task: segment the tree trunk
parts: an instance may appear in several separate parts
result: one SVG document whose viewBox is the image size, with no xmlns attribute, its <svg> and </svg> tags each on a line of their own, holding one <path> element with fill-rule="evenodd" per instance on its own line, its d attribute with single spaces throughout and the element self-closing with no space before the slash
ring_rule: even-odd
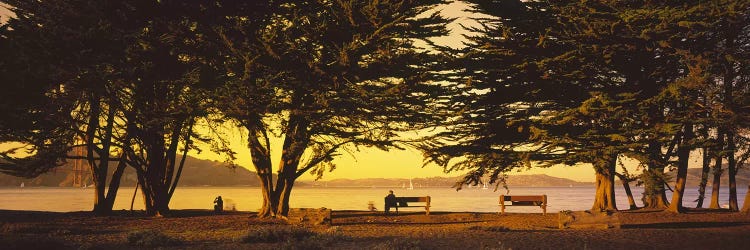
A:
<svg viewBox="0 0 750 250">
<path fill-rule="evenodd" d="M 693 137 L 693 127 L 691 123 L 684 126 L 683 137 L 678 147 L 678 161 L 676 181 L 675 187 L 670 205 L 666 210 L 675 213 L 679 213 L 683 210 L 682 203 L 685 187 L 690 154 L 691 149 L 690 145 Z"/>
<path fill-rule="evenodd" d="M 637 209 L 637 205 L 635 203 L 634 197 L 633 197 L 631 189 L 629 185 L 630 180 L 624 175 L 616 173 L 616 174 L 620 179 L 627 196 L 628 197 L 629 207 L 630 210 L 634 210 Z"/>
<path fill-rule="evenodd" d="M 261 194 L 263 202 L 258 214 L 259 217 L 263 218 L 276 216 L 276 209 L 278 205 L 278 200 L 274 193 L 273 185 L 274 181 L 273 179 L 272 168 L 269 144 L 270 143 L 267 136 L 263 131 L 262 127 L 259 128 L 251 126 L 246 128 L 248 129 L 248 145 L 250 152 L 251 159 L 261 186 Z M 262 124 L 259 118 L 251 124 Z"/>
<path fill-rule="evenodd" d="M 263 206 L 258 215 L 260 217 L 272 217 L 285 218 L 288 216 L 291 191 L 297 176 L 297 171 L 303 154 L 308 145 L 309 139 L 307 131 L 308 124 L 302 116 L 294 115 L 290 117 L 289 124 L 285 133 L 285 138 L 282 147 L 281 160 L 278 167 L 278 175 L 275 188 L 270 176 L 263 176 L 261 182 L 263 186 L 264 199 Z M 258 156 L 253 156 L 253 161 L 257 170 L 270 173 L 271 167 L 269 143 L 266 135 L 249 127 L 251 140 L 249 141 L 251 153 Z M 266 138 L 264 147 L 259 138 Z M 299 101 L 296 97 L 293 101 Z"/>
<path fill-rule="evenodd" d="M 651 172 L 646 175 L 646 178 L 652 178 L 645 183 L 647 183 L 644 189 L 644 192 L 642 200 L 645 208 L 658 209 L 665 209 L 668 205 L 666 195 L 666 189 L 664 186 L 664 180 L 660 177 L 664 171 L 664 167 L 652 167 L 645 171 Z"/>
<path fill-rule="evenodd" d="M 644 180 L 644 191 L 642 200 L 643 202 L 644 208 L 659 209 L 664 209 L 668 206 L 666 194 L 665 184 L 663 178 L 665 165 L 662 161 L 662 143 L 649 143 L 649 156 L 651 160 L 648 167 L 642 180 Z"/>
<path fill-rule="evenodd" d="M 93 212 L 98 215 L 107 215 L 111 213 L 113 208 L 114 203 L 120 184 L 121 178 L 127 165 L 126 165 L 124 161 L 120 161 L 120 162 L 115 170 L 109 183 L 106 195 L 104 195 L 104 189 L 105 185 L 103 184 L 106 180 L 107 172 L 97 173 L 96 178 L 100 179 L 95 181 L 96 195 Z"/>
<path fill-rule="evenodd" d="M 285 184 L 283 185 L 283 189 L 280 191 L 279 206 L 277 209 L 277 214 L 283 215 L 284 217 L 288 216 L 288 213 L 290 208 L 289 201 L 290 203 L 291 193 L 292 189 L 294 185 L 295 180 L 292 176 L 292 178 L 285 178 Z"/>
<path fill-rule="evenodd" d="M 102 169 L 92 167 L 92 178 L 94 185 L 95 190 L 94 195 L 94 202 L 93 213 L 99 215 L 105 215 L 111 213 L 111 207 L 107 209 L 105 192 L 106 186 L 106 182 L 108 173 L 106 168 Z"/>
<path fill-rule="evenodd" d="M 746 192 L 746 194 L 741 212 L 748 213 L 750 213 L 750 192 Z M 748 190 L 750 190 L 750 184 L 748 187 Z"/>
<path fill-rule="evenodd" d="M 158 164 L 150 165 L 146 170 L 138 169 L 137 171 L 141 189 L 141 191 L 147 216 L 163 216 L 169 213 L 169 206 L 168 208 L 169 200 L 168 187 L 163 184 L 162 179 L 162 172 L 164 169 L 159 169 Z"/>
<path fill-rule="evenodd" d="M 728 130 L 727 135 L 727 156 L 729 177 L 729 207 L 731 211 L 739 211 L 737 192 L 736 173 L 737 173 L 735 157 L 735 150 L 734 133 Z"/>
<path fill-rule="evenodd" d="M 594 202 L 591 210 L 592 212 L 615 211 L 617 210 L 614 188 L 614 181 L 617 158 L 617 155 L 608 157 L 608 159 L 602 159 L 594 164 L 596 175 L 596 180 L 595 184 L 596 188 L 596 192 Z"/>
<path fill-rule="evenodd" d="M 723 69 L 724 69 L 723 77 L 724 95 L 723 93 L 724 107 L 728 114 L 726 128 L 726 155 L 728 164 L 729 190 L 729 207 L 731 211 L 739 211 L 737 199 L 736 182 L 735 177 L 736 173 L 735 150 L 735 140 L 734 142 L 735 129 L 737 128 L 734 98 L 734 84 L 737 73 L 735 67 L 735 62 L 729 58 L 737 49 L 735 45 L 738 36 L 742 31 L 745 26 L 739 25 L 734 21 L 724 20 L 727 25 L 725 31 L 725 53 L 729 54 L 723 57 L 724 61 Z"/>
<path fill-rule="evenodd" d="M 709 154 L 709 147 L 702 147 L 703 154 L 702 159 L 702 169 L 700 182 L 698 191 L 699 193 L 698 197 L 696 200 L 697 203 L 696 208 L 702 208 L 705 198 L 705 194 L 708 178 L 710 172 L 710 168 L 711 158 Z M 703 135 L 707 137 L 707 132 Z"/>
<path fill-rule="evenodd" d="M 258 177 L 260 180 L 263 202 L 260 210 L 257 215 L 262 218 L 269 217 L 276 217 L 276 209 L 278 206 L 278 200 L 274 194 L 273 189 L 273 185 L 272 174 L 263 174 L 259 173 Z"/>
<path fill-rule="evenodd" d="M 721 176 L 723 172 L 722 168 L 723 160 L 723 153 L 720 151 L 723 151 L 724 139 L 724 134 L 721 128 L 718 132 L 717 145 L 717 151 L 720 152 L 716 154 L 715 163 L 713 170 L 713 174 L 712 191 L 711 200 L 709 208 L 714 209 L 720 209 L 719 200 L 719 194 L 720 190 Z"/>
<path fill-rule="evenodd" d="M 112 211 L 116 196 L 120 186 L 121 178 L 123 174 L 125 169 L 127 166 L 124 160 L 121 160 L 114 172 L 111 181 L 110 181 L 105 202 L 105 209 L 107 209 L 111 212 Z"/>
<path fill-rule="evenodd" d="M 142 185 L 141 188 L 147 215 L 160 217 L 165 215 L 169 213 L 169 206 L 168 208 L 169 201 L 167 198 L 168 193 L 165 188 L 159 186 L 161 185 Z"/>
</svg>

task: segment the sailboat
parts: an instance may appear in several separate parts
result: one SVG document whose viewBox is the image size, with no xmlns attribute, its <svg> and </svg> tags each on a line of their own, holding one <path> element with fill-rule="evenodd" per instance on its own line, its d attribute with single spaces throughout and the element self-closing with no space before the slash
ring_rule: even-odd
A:
<svg viewBox="0 0 750 250">
<path fill-rule="evenodd" d="M 485 183 L 487 182 L 483 183 L 483 185 L 482 189 L 486 189 L 484 190 L 488 189 L 487 183 Z"/>
<path fill-rule="evenodd" d="M 25 183 L 23 181 L 20 185 L 20 188 L 24 188 L 25 187 Z"/>
<path fill-rule="evenodd" d="M 410 180 L 410 184 L 408 188 L 406 189 L 410 190 L 413 190 L 414 188 L 413 183 L 411 178 Z"/>
</svg>

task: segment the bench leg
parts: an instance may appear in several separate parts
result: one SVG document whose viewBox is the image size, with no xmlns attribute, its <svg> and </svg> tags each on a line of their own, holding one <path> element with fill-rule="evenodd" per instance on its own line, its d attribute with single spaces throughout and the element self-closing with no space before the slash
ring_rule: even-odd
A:
<svg viewBox="0 0 750 250">
<path fill-rule="evenodd" d="M 546 215 L 546 205 L 544 205 L 542 206 L 543 212 L 543 214 Z"/>
<path fill-rule="evenodd" d="M 430 214 L 430 210 L 429 206 L 424 208 L 426 209 L 426 215 L 429 215 Z"/>
<path fill-rule="evenodd" d="M 503 216 L 505 211 L 505 207 L 504 203 L 501 203 L 501 213 Z"/>
</svg>

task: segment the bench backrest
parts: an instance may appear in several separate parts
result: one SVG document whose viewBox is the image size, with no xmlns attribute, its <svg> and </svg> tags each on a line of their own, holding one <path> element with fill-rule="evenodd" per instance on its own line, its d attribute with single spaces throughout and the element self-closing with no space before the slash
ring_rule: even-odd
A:
<svg viewBox="0 0 750 250">
<path fill-rule="evenodd" d="M 519 203 L 519 205 L 528 202 L 540 202 L 547 203 L 547 195 L 500 195 L 500 202 L 507 201 L 513 202 L 513 204 Z"/>
<path fill-rule="evenodd" d="M 413 202 L 424 202 L 429 203 L 431 199 L 430 196 L 425 196 L 427 197 L 396 197 L 396 201 Z"/>
</svg>

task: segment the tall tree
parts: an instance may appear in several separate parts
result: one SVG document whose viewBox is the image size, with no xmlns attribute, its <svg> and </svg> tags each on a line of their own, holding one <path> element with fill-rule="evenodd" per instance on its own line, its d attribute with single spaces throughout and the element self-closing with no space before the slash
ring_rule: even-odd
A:
<svg viewBox="0 0 750 250">
<path fill-rule="evenodd" d="M 729 182 L 729 205 L 731 210 L 738 211 L 735 176 L 738 168 L 737 162 L 738 148 L 744 146 L 737 138 L 744 136 L 737 133 L 744 126 L 739 122 L 746 114 L 746 110 L 739 108 L 738 104 L 747 94 L 747 82 L 742 79 L 746 74 L 748 39 L 748 17 L 750 9 L 750 4 L 744 1 L 715 1 L 708 4 L 697 2 L 691 4 L 680 13 L 675 13 L 675 16 L 684 16 L 683 20 L 677 22 L 685 31 L 681 41 L 688 41 L 680 48 L 695 56 L 701 56 L 707 63 L 706 71 L 711 79 L 712 84 L 705 86 L 704 103 L 706 116 L 702 121 L 704 127 L 702 132 L 706 149 L 710 149 L 712 153 L 704 153 L 704 165 L 710 164 L 709 156 L 714 158 L 714 166 L 711 208 L 719 208 L 719 193 L 725 158 Z M 715 138 L 708 138 L 709 131 L 716 134 Z M 702 182 L 701 189 L 707 185 Z M 700 203 L 703 196 L 701 191 Z"/>
<path fill-rule="evenodd" d="M 552 89 L 563 87 L 545 76 L 541 66 L 545 60 L 558 55 L 561 44 L 544 38 L 550 25 L 556 21 L 545 3 L 524 3 L 520 1 L 472 1 L 473 5 L 469 11 L 480 17 L 474 19 L 481 25 L 477 27 L 465 27 L 469 30 L 464 48 L 440 48 L 443 52 L 457 58 L 446 65 L 450 67 L 448 79 L 454 92 L 450 104 L 445 106 L 443 131 L 433 136 L 420 147 L 425 153 L 426 163 L 435 163 L 447 171 L 471 170 L 457 185 L 459 189 L 465 184 L 475 185 L 488 175 L 489 183 L 504 184 L 506 173 L 513 169 L 526 167 L 531 161 L 532 153 L 543 150 L 543 146 L 533 145 L 528 139 L 537 132 L 532 125 L 542 112 L 559 109 L 560 101 L 578 99 L 587 94 L 579 92 L 580 87 L 573 84 L 563 86 L 569 91 L 553 93 Z"/>
<path fill-rule="evenodd" d="M 723 40 L 723 45 L 719 48 L 721 79 L 724 91 L 723 96 L 723 110 L 727 115 L 726 123 L 720 125 L 719 130 L 723 130 L 726 137 L 726 153 L 729 182 L 729 205 L 731 211 L 739 211 L 736 186 L 737 161 L 736 157 L 737 147 L 737 132 L 739 128 L 738 119 L 741 114 L 736 103 L 738 96 L 745 96 L 749 93 L 743 91 L 748 82 L 741 82 L 741 75 L 748 75 L 747 71 L 743 72 L 748 62 L 747 58 L 750 54 L 747 50 L 750 46 L 750 35 L 748 31 L 750 27 L 750 3 L 743 1 L 728 1 L 717 4 L 718 9 L 722 15 L 717 24 L 720 31 L 717 35 Z"/>
<path fill-rule="evenodd" d="M 266 22 L 260 23 L 241 18 L 236 19 L 236 26 L 224 30 L 223 35 L 228 55 L 232 59 L 227 68 L 228 85 L 217 99 L 217 108 L 247 131 L 249 150 L 260 180 L 263 203 L 259 216 L 287 216 L 294 181 L 309 170 L 320 177 L 325 171 L 334 169 L 333 158 L 349 146 L 373 146 L 381 149 L 398 148 L 399 132 L 419 129 L 429 126 L 438 118 L 429 112 L 435 103 L 428 103 L 429 99 L 440 93 L 438 84 L 429 84 L 429 67 L 438 63 L 435 56 L 415 47 L 415 41 L 446 34 L 445 20 L 436 13 L 426 13 L 443 1 L 326 1 L 292 2 L 275 6 Z M 270 139 L 275 135 L 282 135 L 281 160 L 278 164 L 278 178 L 273 182 Z"/>
<path fill-rule="evenodd" d="M 205 40 L 213 27 L 233 4 L 216 2 L 186 3 L 179 1 L 91 1 L 83 0 L 40 2 L 38 1 L 5 1 L 15 8 L 18 18 L 11 21 L 13 34 L 28 35 L 11 37 L 16 43 L 42 44 L 36 51 L 31 48 L 23 51 L 45 56 L 42 65 L 53 69 L 44 75 L 58 89 L 56 93 L 65 96 L 70 105 L 61 120 L 67 122 L 68 126 L 59 128 L 71 132 L 65 139 L 67 146 L 85 147 L 96 185 L 95 200 L 95 211 L 105 213 L 111 210 L 120 175 L 127 164 L 136 169 L 145 199 L 148 214 L 160 214 L 168 211 L 168 203 L 177 185 L 183 160 L 194 138 L 192 127 L 195 118 L 206 113 L 200 107 L 203 89 L 210 86 L 210 67 L 206 58 L 212 58 Z M 108 165 L 113 161 L 119 163 L 114 176 L 109 182 L 109 193 L 104 195 L 107 183 Z M 75 146 L 76 138 L 83 142 Z"/>
<path fill-rule="evenodd" d="M 208 95 L 218 84 L 215 61 L 219 55 L 214 52 L 218 37 L 214 31 L 231 14 L 247 9 L 245 4 L 232 2 L 214 1 L 199 3 L 172 1 L 137 2 L 130 9 L 121 10 L 131 20 L 125 23 L 131 32 L 127 36 L 122 78 L 124 85 L 120 106 L 126 122 L 124 149 L 128 164 L 136 170 L 143 196 L 147 214 L 162 215 L 169 211 L 169 203 L 177 187 L 188 151 L 195 148 L 193 140 L 208 140 L 196 134 L 194 127 L 197 119 L 208 115 L 207 105 Z"/>
<path fill-rule="evenodd" d="M 47 98 L 47 107 L 61 107 L 58 111 L 48 109 L 35 111 L 31 108 L 15 113 L 26 117 L 17 120 L 33 124 L 43 124 L 50 120 L 57 120 L 56 129 L 66 133 L 49 133 L 44 137 L 52 137 L 60 153 L 56 155 L 45 154 L 43 157 L 51 157 L 48 161 L 59 161 L 67 159 L 87 159 L 91 167 L 96 192 L 94 192 L 94 212 L 107 213 L 111 211 L 119 184 L 119 180 L 125 166 L 120 157 L 110 157 L 117 152 L 115 119 L 118 114 L 116 107 L 111 106 L 114 93 L 111 81 L 113 65 L 111 58 L 117 56 L 119 30 L 110 30 L 111 22 L 106 11 L 99 2 L 82 1 L 48 2 L 20 1 L 3 1 L 11 6 L 16 15 L 7 23 L 10 28 L 7 38 L 15 45 L 14 52 L 18 56 L 12 60 L 16 63 L 37 60 L 35 64 L 3 75 L 15 77 L 8 85 L 23 84 L 30 86 L 49 85 L 47 90 L 26 88 L 20 93 L 13 93 L 16 102 L 40 101 L 42 105 L 45 100 L 20 98 L 24 96 L 39 95 Z M 111 161 L 120 162 L 110 181 L 107 190 L 108 166 Z M 40 147 L 36 142 L 31 137 L 15 141 Z M 76 148 L 85 148 L 86 155 L 68 155 Z M 49 168 L 39 168 L 35 166 L 39 173 Z M 114 33 L 109 36 L 98 36 L 103 33 Z M 30 166 L 16 166 L 17 170 Z M 39 153 L 34 158 L 42 157 Z M 23 107 L 9 105 L 6 107 Z M 24 130 L 14 130 L 18 133 Z"/>
</svg>

